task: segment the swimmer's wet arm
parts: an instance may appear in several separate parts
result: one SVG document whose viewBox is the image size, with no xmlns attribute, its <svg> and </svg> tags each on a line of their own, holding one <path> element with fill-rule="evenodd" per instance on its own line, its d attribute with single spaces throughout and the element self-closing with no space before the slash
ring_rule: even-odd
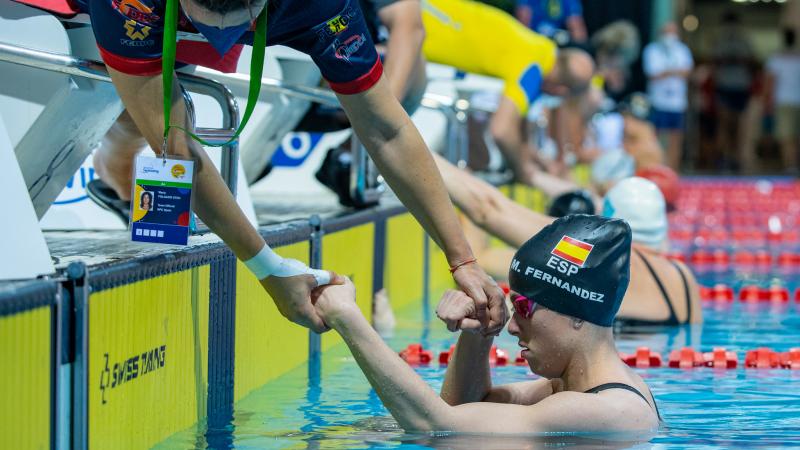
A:
<svg viewBox="0 0 800 450">
<path fill-rule="evenodd" d="M 433 155 L 444 179 L 449 194 L 453 201 L 470 220 L 482 229 L 513 247 L 518 248 L 533 235 L 552 222 L 553 218 L 534 212 L 508 198 L 496 188 L 473 175 L 454 166 L 443 158 Z"/>
<path fill-rule="evenodd" d="M 532 186 L 540 190 L 548 197 L 552 199 L 562 194 L 579 189 L 579 185 L 573 181 L 564 179 L 544 171 L 537 169 L 534 174 Z"/>
<path fill-rule="evenodd" d="M 443 400 L 452 406 L 473 402 L 481 402 L 491 390 L 492 386 L 489 363 L 489 353 L 493 340 L 492 336 L 485 337 L 481 335 L 462 332 L 459 337 L 455 350 L 448 365 L 440 395 Z"/>
<path fill-rule="evenodd" d="M 339 314 L 335 317 L 325 317 L 326 322 L 341 335 L 368 380 L 386 407 L 404 430 L 411 431 L 436 431 L 434 418 L 447 414 L 447 410 L 451 408 L 393 350 L 392 351 L 359 311 L 352 311 L 346 314 Z"/>
<path fill-rule="evenodd" d="M 403 99 L 407 92 L 409 83 L 416 66 L 425 64 L 422 55 L 422 46 L 425 39 L 425 31 L 422 19 L 420 1 L 416 0 L 407 0 L 393 3 L 379 10 L 378 15 L 381 21 L 389 30 L 390 36 L 387 45 L 384 69 L 392 92 L 396 98 Z"/>
<path fill-rule="evenodd" d="M 553 394 L 554 390 L 550 380 L 544 379 L 492 386 L 488 356 L 493 342 L 493 338 L 462 332 L 459 338 L 453 355 L 448 365 L 440 395 L 442 399 L 452 406 L 478 402 L 505 403 L 521 405 L 532 405 Z"/>
</svg>

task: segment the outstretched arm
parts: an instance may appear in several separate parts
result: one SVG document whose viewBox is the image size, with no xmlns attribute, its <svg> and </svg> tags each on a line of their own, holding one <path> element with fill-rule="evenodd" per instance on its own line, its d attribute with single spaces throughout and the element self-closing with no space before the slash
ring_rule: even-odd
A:
<svg viewBox="0 0 800 450">
<path fill-rule="evenodd" d="M 443 181 L 418 130 L 389 90 L 385 76 L 366 92 L 353 95 L 339 95 L 339 99 L 351 122 L 356 133 L 369 152 L 380 171 L 399 198 L 443 250 L 451 267 L 474 259 L 473 254 L 461 228 L 454 209 L 445 189 Z M 454 272 L 454 280 L 476 303 L 478 317 L 488 333 L 496 332 L 505 320 L 505 310 L 501 291 L 477 264 L 466 264 Z"/>
<path fill-rule="evenodd" d="M 196 201 L 193 206 L 196 213 L 232 250 L 239 259 L 246 261 L 264 249 L 266 244 L 258 232 L 249 222 L 203 148 L 186 134 L 174 129 L 169 135 L 169 148 L 171 154 L 195 159 L 197 168 L 195 183 Z M 108 71 L 118 93 L 135 124 L 154 151 L 160 152 L 164 127 L 164 115 L 161 107 L 163 99 L 163 89 L 161 76 L 135 76 L 118 71 L 109 66 Z M 318 284 L 311 275 L 269 276 L 260 280 L 263 287 L 271 295 L 282 315 L 294 322 L 322 333 L 326 328 L 310 303 L 309 292 Z M 171 121 L 188 129 L 192 127 L 181 95 L 177 77 L 173 77 Z"/>
</svg>

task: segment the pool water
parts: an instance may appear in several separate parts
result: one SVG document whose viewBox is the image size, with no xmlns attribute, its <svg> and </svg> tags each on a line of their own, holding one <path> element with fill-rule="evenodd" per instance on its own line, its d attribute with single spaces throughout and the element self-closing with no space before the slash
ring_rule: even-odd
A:
<svg viewBox="0 0 800 450">
<path fill-rule="evenodd" d="M 228 426 L 209 431 L 204 425 L 174 436 L 162 444 L 162 448 L 235 448 L 239 449 L 296 448 L 325 449 L 508 448 L 538 448 L 556 446 L 596 448 L 725 448 L 749 446 L 768 448 L 800 446 L 800 371 L 743 369 L 744 351 L 765 345 L 782 352 L 800 345 L 800 306 L 793 304 L 778 306 L 733 303 L 722 308 L 708 305 L 704 310 L 706 324 L 643 334 L 620 333 L 617 337 L 619 351 L 630 353 L 643 344 L 665 356 L 671 351 L 687 345 L 706 352 L 719 345 L 739 353 L 739 368 L 732 370 L 701 368 L 686 370 L 667 368 L 636 369 L 650 385 L 664 420 L 663 428 L 651 441 L 642 443 L 589 439 L 570 436 L 528 437 L 446 436 L 431 437 L 406 434 L 399 430 L 343 344 L 326 353 L 320 362 L 321 372 L 319 379 L 309 379 L 309 371 L 305 365 L 260 388 L 236 404 L 233 420 Z M 388 339 L 390 347 L 400 350 L 410 343 L 420 342 L 435 353 L 448 348 L 455 340 L 437 321 L 425 326 L 422 311 L 415 309 L 398 312 L 398 326 L 393 337 Z M 504 366 L 493 369 L 493 379 L 497 384 L 522 381 L 534 378 L 527 367 Z M 434 364 L 416 370 L 435 390 L 440 389 L 445 369 Z M 504 333 L 496 342 L 500 348 L 515 351 L 516 339 Z"/>
<path fill-rule="evenodd" d="M 745 304 L 739 301 L 703 304 L 705 323 L 664 329 L 622 330 L 616 335 L 618 350 L 630 354 L 643 345 L 661 354 L 665 364 L 670 352 L 687 346 L 705 352 L 721 346 L 738 354 L 738 368 L 729 370 L 706 368 L 683 369 L 665 368 L 635 369 L 650 385 L 664 420 L 661 430 L 648 442 L 631 442 L 620 436 L 530 436 L 508 437 L 465 435 L 424 436 L 402 433 L 373 391 L 343 343 L 324 354 L 319 361 L 312 361 L 257 389 L 235 405 L 233 420 L 214 430 L 203 424 L 167 439 L 160 448 L 315 449 L 405 449 L 429 448 L 466 449 L 502 449 L 560 447 L 581 448 L 728 448 L 751 447 L 771 448 L 800 447 L 800 370 L 744 368 L 745 351 L 765 346 L 781 353 L 800 346 L 800 302 Z M 728 203 L 720 201 L 721 194 L 709 196 L 697 189 L 685 201 L 695 203 L 689 210 L 704 214 L 711 212 L 714 224 L 728 220 L 732 231 L 737 220 L 752 216 L 761 221 L 785 206 L 782 202 L 763 203 L 773 196 L 773 186 L 782 190 L 785 202 L 796 204 L 782 222 L 792 230 L 800 223 L 800 186 L 783 181 L 765 187 L 764 182 L 734 185 L 741 193 Z M 411 343 L 421 343 L 436 355 L 456 341 L 438 321 L 427 322 L 432 315 L 421 306 L 396 312 L 399 326 L 388 340 L 390 347 L 399 351 Z M 696 268 L 699 282 L 707 287 L 721 282 L 736 289 L 752 283 L 764 287 L 778 283 L 793 293 L 800 287 L 800 264 L 787 272 L 786 267 L 757 268 L 728 265 L 725 270 Z M 511 383 L 535 378 L 527 367 L 506 366 L 492 369 L 494 384 Z M 435 364 L 415 369 L 436 391 L 441 387 L 445 368 Z M 516 339 L 505 333 L 495 341 L 498 347 L 516 353 Z M 767 246 L 769 252 L 800 251 L 800 242 Z M 767 206 L 752 214 L 750 190 L 763 197 L 757 203 Z M 698 247 L 697 240 L 681 249 L 686 256 Z M 702 229 L 705 218 L 689 225 L 692 233 Z M 733 253 L 742 247 L 723 243 L 720 249 Z M 710 186 L 723 191 L 726 186 Z"/>
</svg>

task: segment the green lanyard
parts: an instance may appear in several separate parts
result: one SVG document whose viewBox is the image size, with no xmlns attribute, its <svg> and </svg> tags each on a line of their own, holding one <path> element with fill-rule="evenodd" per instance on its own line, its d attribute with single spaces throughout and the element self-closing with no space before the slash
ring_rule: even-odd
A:
<svg viewBox="0 0 800 450">
<path fill-rule="evenodd" d="M 175 128 L 183 131 L 196 141 L 205 146 L 220 147 L 228 145 L 237 140 L 250 118 L 259 97 L 265 56 L 267 25 L 267 7 L 258 15 L 252 50 L 248 98 L 247 105 L 238 128 L 233 136 L 229 141 L 219 144 L 212 144 L 200 138 L 195 134 L 180 126 L 170 124 L 172 96 L 172 86 L 176 55 L 178 14 L 179 0 L 167 0 L 165 16 L 165 26 L 163 38 L 162 63 L 163 98 L 164 116 L 164 137 L 162 153 L 165 158 L 167 143 L 170 128 Z"/>
</svg>

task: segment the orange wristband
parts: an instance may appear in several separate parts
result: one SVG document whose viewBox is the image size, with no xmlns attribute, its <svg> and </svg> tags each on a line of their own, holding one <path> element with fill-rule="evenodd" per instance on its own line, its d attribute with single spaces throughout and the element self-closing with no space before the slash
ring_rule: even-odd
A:
<svg viewBox="0 0 800 450">
<path fill-rule="evenodd" d="M 451 274 L 452 274 L 461 267 L 469 264 L 476 263 L 478 259 L 474 258 L 465 261 L 457 264 L 453 266 L 450 266 L 449 270 Z"/>
</svg>

